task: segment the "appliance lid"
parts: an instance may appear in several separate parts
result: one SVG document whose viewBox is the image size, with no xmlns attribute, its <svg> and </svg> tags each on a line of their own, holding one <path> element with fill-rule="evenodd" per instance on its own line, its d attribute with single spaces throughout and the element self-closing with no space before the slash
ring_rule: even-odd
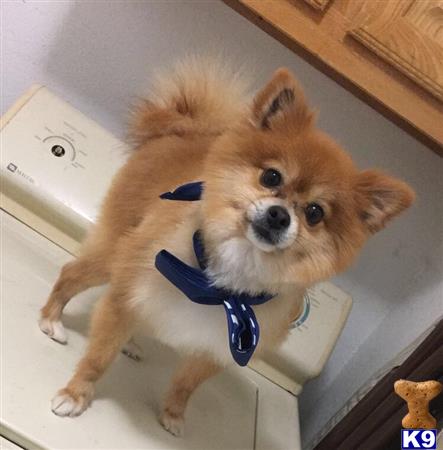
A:
<svg viewBox="0 0 443 450">
<path fill-rule="evenodd" d="M 148 340 L 141 342 L 146 358 L 138 363 L 121 354 L 99 383 L 92 407 L 76 419 L 56 417 L 50 410 L 50 400 L 58 389 L 66 384 L 85 349 L 89 313 L 101 289 L 94 289 L 74 299 L 67 308 L 64 321 L 69 333 L 69 344 L 64 346 L 48 339 L 39 329 L 37 322 L 40 309 L 49 293 L 62 265 L 72 258 L 69 254 L 1 210 L 2 234 L 3 239 L 1 278 L 2 315 L 1 320 L 2 434 L 26 448 L 69 448 L 184 449 L 208 448 L 222 450 L 229 448 L 253 449 L 256 436 L 257 409 L 261 393 L 260 385 L 235 371 L 227 372 L 204 383 L 194 395 L 187 412 L 186 437 L 179 440 L 163 430 L 157 419 L 159 407 L 177 361 L 177 355 L 165 347 L 159 351 L 158 343 Z M 297 437 L 286 422 L 285 444 L 277 442 L 277 448 L 283 449 L 298 444 Z M 295 398 L 286 393 L 286 409 L 297 409 Z M 290 427 L 297 430 L 297 423 L 291 423 Z M 293 419 L 295 412 L 288 412 Z"/>
</svg>

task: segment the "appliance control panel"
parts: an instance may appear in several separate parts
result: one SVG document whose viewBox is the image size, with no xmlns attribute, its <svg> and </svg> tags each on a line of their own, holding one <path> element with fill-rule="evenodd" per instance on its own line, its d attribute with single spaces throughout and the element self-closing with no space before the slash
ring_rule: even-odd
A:
<svg viewBox="0 0 443 450">
<path fill-rule="evenodd" d="M 332 352 L 349 315 L 352 305 L 352 297 L 330 282 L 321 282 L 309 288 L 304 298 L 304 302 L 302 311 L 298 318 L 293 322 L 287 338 L 277 351 L 264 355 L 261 360 L 255 361 L 249 364 L 253 369 L 261 373 L 295 394 L 299 394 L 305 382 L 319 375 L 323 369 Z"/>
<path fill-rule="evenodd" d="M 40 209 L 46 206 L 58 217 L 58 222 L 66 222 L 67 227 L 85 228 L 94 221 L 101 202 L 108 188 L 113 175 L 123 163 L 128 153 L 125 145 L 100 126 L 42 86 L 35 86 L 20 99 L 2 119 L 1 138 L 2 142 L 1 171 L 2 184 L 11 196 L 17 200 L 27 202 Z"/>
<path fill-rule="evenodd" d="M 115 173 L 124 163 L 129 152 L 126 146 L 107 131 L 42 86 L 35 86 L 16 103 L 2 118 L 1 138 L 2 142 L 1 169 L 2 189 L 16 201 L 78 240 L 84 235 L 88 226 L 96 220 L 100 205 Z M 320 373 L 333 349 L 348 316 L 352 303 L 351 297 L 331 283 L 321 283 L 311 288 L 304 299 L 303 311 L 292 326 L 289 337 L 279 350 L 259 360 L 252 360 L 250 367 L 289 391 L 298 394 L 304 382 Z M 76 228 L 80 230 L 75 237 L 71 230 Z"/>
</svg>

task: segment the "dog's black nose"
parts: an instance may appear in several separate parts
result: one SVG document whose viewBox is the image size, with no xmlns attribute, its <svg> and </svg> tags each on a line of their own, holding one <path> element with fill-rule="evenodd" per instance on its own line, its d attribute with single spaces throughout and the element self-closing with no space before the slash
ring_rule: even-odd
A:
<svg viewBox="0 0 443 450">
<path fill-rule="evenodd" d="M 291 220 L 290 216 L 287 210 L 281 206 L 276 205 L 269 207 L 266 213 L 266 221 L 270 229 L 281 231 L 289 227 Z"/>
</svg>

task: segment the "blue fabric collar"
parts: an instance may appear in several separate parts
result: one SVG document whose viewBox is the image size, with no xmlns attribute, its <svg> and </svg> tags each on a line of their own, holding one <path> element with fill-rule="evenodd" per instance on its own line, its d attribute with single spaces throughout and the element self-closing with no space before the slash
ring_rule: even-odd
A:
<svg viewBox="0 0 443 450">
<path fill-rule="evenodd" d="M 266 293 L 256 296 L 252 296 L 244 293 L 240 294 L 214 287 L 212 282 L 205 274 L 206 265 L 203 242 L 200 231 L 196 231 L 193 237 L 193 247 L 200 269 L 194 268 L 186 264 L 167 251 L 162 249 L 156 256 L 155 263 L 156 269 L 188 297 L 193 302 L 204 305 L 223 305 L 227 320 L 230 350 L 235 361 L 241 366 L 245 366 L 252 356 L 258 344 L 260 331 L 258 323 L 251 305 L 258 305 L 270 300 L 274 296 Z M 165 193 L 160 196 L 162 199 L 190 201 L 195 201 L 200 199 L 203 186 L 203 182 L 196 182 L 182 185 L 174 191 Z"/>
<path fill-rule="evenodd" d="M 192 182 L 178 187 L 175 191 L 171 192 L 167 192 L 160 195 L 161 199 L 173 200 L 192 201 L 197 201 L 201 199 L 201 195 L 203 190 L 203 182 Z"/>
</svg>

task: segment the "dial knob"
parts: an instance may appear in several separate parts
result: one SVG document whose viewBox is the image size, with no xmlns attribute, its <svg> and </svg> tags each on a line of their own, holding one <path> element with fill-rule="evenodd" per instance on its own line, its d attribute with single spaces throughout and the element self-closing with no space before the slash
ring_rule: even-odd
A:
<svg viewBox="0 0 443 450">
<path fill-rule="evenodd" d="M 66 161 L 67 160 L 74 161 L 76 156 L 74 147 L 72 143 L 68 140 L 62 137 L 58 136 L 49 136 L 43 140 L 45 146 L 45 150 L 52 154 L 54 158 L 59 158 Z"/>
</svg>

